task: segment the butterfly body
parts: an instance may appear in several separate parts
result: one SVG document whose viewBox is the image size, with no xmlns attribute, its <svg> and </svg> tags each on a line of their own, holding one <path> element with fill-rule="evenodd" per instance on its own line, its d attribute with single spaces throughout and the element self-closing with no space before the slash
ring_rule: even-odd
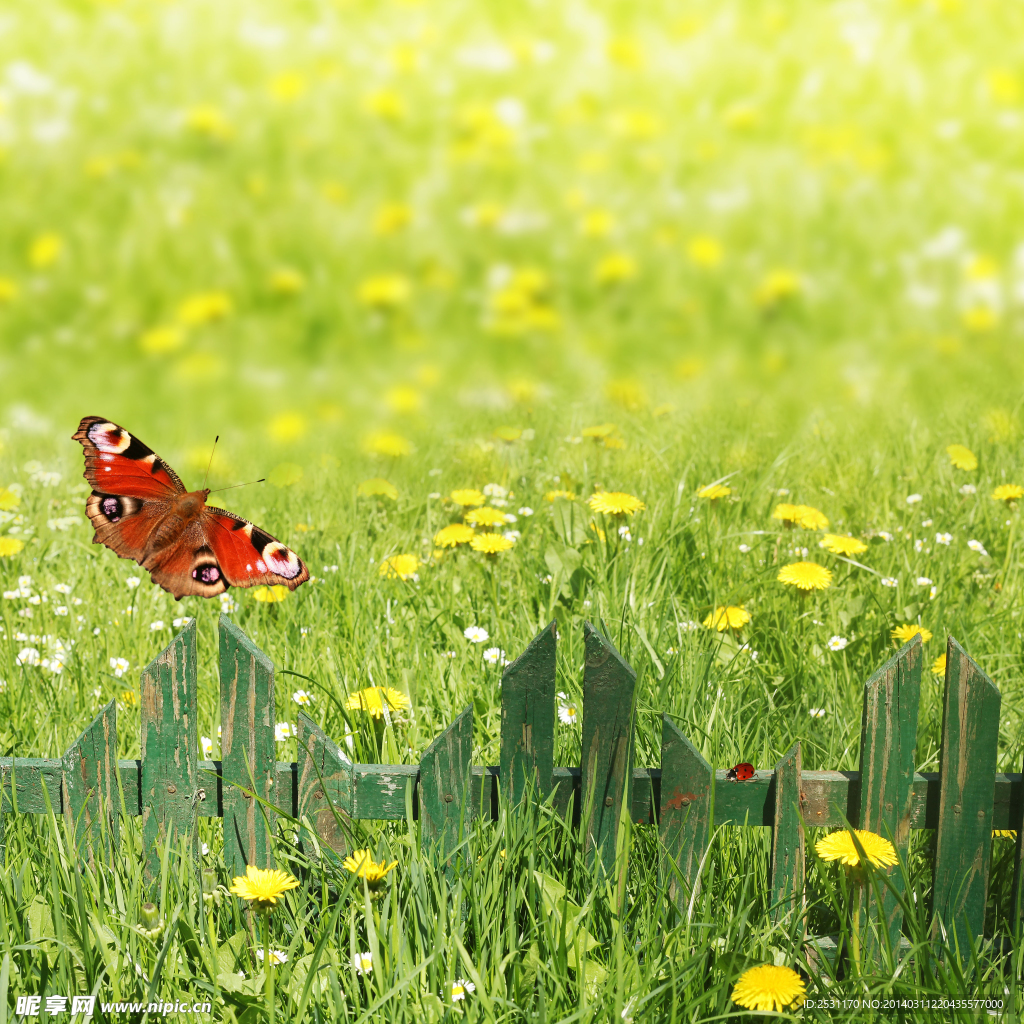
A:
<svg viewBox="0 0 1024 1024">
<path fill-rule="evenodd" d="M 253 524 L 232 513 L 206 504 L 210 489 L 187 491 L 173 470 L 149 448 L 123 428 L 100 417 L 84 417 L 74 437 L 85 449 L 85 477 L 93 489 L 85 508 L 95 530 L 94 543 L 104 543 L 121 557 L 133 559 L 149 571 L 155 582 L 178 599 L 191 595 L 211 597 L 224 592 L 229 586 L 284 585 L 293 590 L 310 577 L 307 568 L 292 550 Z"/>
<path fill-rule="evenodd" d="M 746 781 L 754 777 L 755 773 L 754 767 L 749 763 L 742 762 L 731 768 L 726 772 L 726 778 L 732 780 L 741 782 Z"/>
</svg>

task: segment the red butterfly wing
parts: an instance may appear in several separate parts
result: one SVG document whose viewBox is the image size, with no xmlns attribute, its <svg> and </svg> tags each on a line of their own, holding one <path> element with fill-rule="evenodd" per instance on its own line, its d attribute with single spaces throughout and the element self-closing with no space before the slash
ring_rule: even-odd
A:
<svg viewBox="0 0 1024 1024">
<path fill-rule="evenodd" d="M 293 590 L 310 578 L 308 569 L 295 552 L 250 522 L 232 513 L 216 508 L 206 507 L 203 511 L 201 521 L 207 544 L 219 569 L 229 585 L 240 587 L 284 585 Z M 207 576 L 215 575 L 208 571 Z"/>
</svg>

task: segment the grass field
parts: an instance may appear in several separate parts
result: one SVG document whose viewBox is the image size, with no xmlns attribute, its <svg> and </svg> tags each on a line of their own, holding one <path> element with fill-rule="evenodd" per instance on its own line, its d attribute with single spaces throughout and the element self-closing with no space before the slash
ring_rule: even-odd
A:
<svg viewBox="0 0 1024 1024">
<path fill-rule="evenodd" d="M 9 0 L 0 9 L 0 604 L 0 756 L 59 756 L 109 699 L 119 700 L 121 758 L 138 757 L 138 674 L 189 616 L 199 620 L 200 727 L 217 757 L 216 615 L 227 611 L 288 676 L 278 675 L 278 721 L 294 723 L 300 684 L 327 734 L 343 740 L 345 695 L 374 684 L 395 687 L 410 703 L 386 730 L 350 711 L 352 749 L 359 760 L 412 763 L 465 705 L 475 706 L 475 764 L 498 763 L 501 665 L 554 618 L 560 627 L 559 686 L 568 706 L 581 697 L 583 621 L 601 622 L 638 673 L 637 764 L 656 765 L 665 711 L 713 764 L 771 766 L 798 739 L 805 768 L 857 769 L 862 683 L 893 651 L 899 627 L 927 629 L 926 670 L 955 635 L 1002 691 L 1000 772 L 1021 765 L 1022 574 L 1019 502 L 994 489 L 1024 483 L 1020 453 L 1024 252 L 1019 157 L 1024 128 L 1023 8 L 989 1 L 488 4 L 239 0 Z M 657 877 L 655 836 L 639 827 L 630 835 L 627 901 L 587 872 L 575 833 L 540 809 L 474 830 L 454 885 L 407 827 L 366 824 L 365 845 L 396 866 L 373 901 L 342 867 L 321 868 L 273 914 L 278 1020 L 712 1021 L 743 1012 L 729 997 L 746 967 L 775 962 L 801 970 L 811 998 L 993 997 L 1019 1015 L 1021 958 L 988 946 L 960 968 L 925 956 L 827 985 L 799 942 L 800 922 L 768 923 L 764 830 L 725 827 L 717 836 L 691 917 L 674 918 Z M 0 874 L 0 1024 L 14 1017 L 18 996 L 96 991 L 102 1000 L 212 998 L 215 1020 L 265 1017 L 260 939 L 236 896 L 202 906 L 192 870 L 172 859 L 156 900 L 164 931 L 141 935 L 143 887 L 137 858 L 97 872 L 67 860 L 62 829 L 44 818 L 6 816 L 6 866 Z M 76 424 L 91 413 L 122 423 L 198 488 L 218 434 L 210 487 L 269 478 L 218 497 L 297 550 L 316 578 L 282 600 L 235 588 L 225 600 L 173 602 L 139 567 L 90 542 Z M 514 542 L 494 555 L 433 539 L 479 504 L 451 498 L 474 488 L 507 522 L 474 530 Z M 845 878 L 809 853 L 810 930 L 838 931 Z M 917 769 L 937 771 L 942 679 L 939 665 L 923 686 Z M 1008 936 L 1012 843 L 996 841 L 987 931 Z M 926 935 L 931 834 L 918 832 L 910 872 L 920 914 L 906 925 L 914 942 Z M 777 579 L 782 566 L 803 560 L 831 570 L 827 588 L 805 594 Z M 587 501 L 601 491 L 629 493 L 644 504 L 635 514 L 598 514 Z M 579 763 L 580 721 L 558 725 L 556 764 Z M 226 885 L 218 830 L 204 822 L 204 868 Z M 722 633 L 703 625 L 718 607 L 743 608 L 750 620 Z M 778 504 L 808 505 L 822 514 L 796 526 L 772 517 Z M 979 1010 L 917 1009 L 903 1020 L 975 1019 Z M 585 969 L 560 930 L 595 939 Z M 846 559 L 822 546 L 826 534 L 862 541 Z M 826 1021 L 847 1012 L 821 1008 L 791 1014 Z M 281 737 L 279 759 L 296 759 L 295 739 Z M 452 1002 L 454 980 L 475 986 Z"/>
</svg>

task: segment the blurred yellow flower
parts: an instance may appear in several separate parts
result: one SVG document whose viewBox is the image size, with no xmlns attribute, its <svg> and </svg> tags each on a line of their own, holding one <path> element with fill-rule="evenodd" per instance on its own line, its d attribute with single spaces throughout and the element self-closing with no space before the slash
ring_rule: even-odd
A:
<svg viewBox="0 0 1024 1024">
<path fill-rule="evenodd" d="M 720 632 L 730 629 L 739 629 L 751 621 L 752 615 L 741 606 L 719 606 L 703 620 L 704 628 L 715 629 Z"/>
<path fill-rule="evenodd" d="M 267 282 L 269 290 L 275 294 L 285 296 L 300 294 L 306 287 L 306 279 L 299 271 L 289 267 L 280 267 L 271 272 Z"/>
<path fill-rule="evenodd" d="M 397 308 L 406 304 L 411 296 L 411 284 L 407 278 L 398 274 L 384 274 L 366 278 L 360 283 L 357 293 L 358 300 L 364 305 L 373 308 L 384 310 Z"/>
<path fill-rule="evenodd" d="M 397 500 L 399 494 L 398 490 L 395 486 L 385 479 L 377 477 L 367 480 L 360 483 L 357 488 L 357 494 L 361 496 L 381 496 L 386 497 L 392 500 Z"/>
<path fill-rule="evenodd" d="M 969 471 L 976 469 L 978 465 L 978 461 L 976 455 L 965 446 L 961 444 L 954 444 L 947 446 L 946 450 L 950 458 L 951 464 L 956 468 Z"/>
<path fill-rule="evenodd" d="M 272 416 L 267 428 L 268 433 L 273 440 L 284 443 L 297 441 L 305 435 L 308 429 L 308 422 L 305 416 L 296 412 L 283 412 Z"/>
<path fill-rule="evenodd" d="M 992 330 L 998 325 L 1000 317 L 997 310 L 988 305 L 972 305 L 961 312 L 961 321 L 966 329 L 975 333 L 982 333 Z"/>
<path fill-rule="evenodd" d="M 644 63 L 643 51 L 635 39 L 623 36 L 612 37 L 606 46 L 607 54 L 610 60 L 621 67 L 629 69 L 639 69 Z"/>
<path fill-rule="evenodd" d="M 602 285 L 623 283 L 636 277 L 638 273 L 638 267 L 634 257 L 622 252 L 616 252 L 607 255 L 598 262 L 594 269 L 593 276 L 595 282 Z"/>
<path fill-rule="evenodd" d="M 418 411 L 423 403 L 423 396 L 419 391 L 409 385 L 399 385 L 389 389 L 385 396 L 385 402 L 393 412 L 401 414 L 409 414 Z"/>
<path fill-rule="evenodd" d="M 5 487 L 0 489 L 0 510 L 9 511 L 19 506 L 21 499 L 20 494 Z"/>
<path fill-rule="evenodd" d="M 602 439 L 601 444 L 605 449 L 614 450 L 624 450 L 627 446 L 625 440 L 617 436 L 613 435 Z"/>
<path fill-rule="evenodd" d="M 602 492 L 594 493 L 588 500 L 588 504 L 593 511 L 603 514 L 616 515 L 632 515 L 646 507 L 643 501 L 632 495 L 622 492 Z"/>
<path fill-rule="evenodd" d="M 819 543 L 820 546 L 834 554 L 849 556 L 860 554 L 869 549 L 868 545 L 858 539 L 848 536 L 826 534 Z"/>
<path fill-rule="evenodd" d="M 8 557 L 16 554 L 23 550 L 24 546 L 24 542 L 20 538 L 4 537 L 0 537 L 0 557 Z"/>
<path fill-rule="evenodd" d="M 945 676 L 947 654 L 943 653 L 933 660 L 930 667 L 930 670 L 933 675 L 940 676 Z"/>
<path fill-rule="evenodd" d="M 307 82 L 303 76 L 294 72 L 285 72 L 275 76 L 269 83 L 268 91 L 271 98 L 280 103 L 290 103 L 299 99 L 307 92 Z"/>
<path fill-rule="evenodd" d="M 463 215 L 463 221 L 472 226 L 486 228 L 494 228 L 500 223 L 504 214 L 504 209 L 500 204 L 493 202 L 480 202 L 467 209 Z"/>
<path fill-rule="evenodd" d="M 784 503 L 777 506 L 772 514 L 772 518 L 779 519 L 789 524 L 795 524 L 804 529 L 813 530 L 826 529 L 830 521 L 816 508 L 805 505 L 795 505 Z"/>
<path fill-rule="evenodd" d="M 609 126 L 612 134 L 625 139 L 648 141 L 657 137 L 664 132 L 664 123 L 658 115 L 647 110 L 638 108 L 615 111 L 611 116 Z"/>
<path fill-rule="evenodd" d="M 401 96 L 390 90 L 379 90 L 364 97 L 363 105 L 365 110 L 372 115 L 386 121 L 398 121 L 403 119 L 405 115 L 405 103 Z"/>
<path fill-rule="evenodd" d="M 1017 425 L 1013 416 L 1008 410 L 996 408 L 989 411 L 984 417 L 982 421 L 989 431 L 989 441 L 995 443 L 1007 442 L 1013 439 L 1017 431 Z"/>
<path fill-rule="evenodd" d="M 479 490 L 471 488 L 453 490 L 450 495 L 451 501 L 458 505 L 465 507 L 479 506 L 484 504 L 486 500 L 485 495 Z"/>
<path fill-rule="evenodd" d="M 494 436 L 505 442 L 511 443 L 522 438 L 523 432 L 522 428 L 507 426 L 500 426 L 494 430 Z"/>
<path fill-rule="evenodd" d="M 933 634 L 927 629 L 919 625 L 913 624 L 901 624 L 891 631 L 892 638 L 906 644 L 916 635 L 920 634 L 922 641 L 926 642 L 932 639 Z"/>
<path fill-rule="evenodd" d="M 795 272 L 788 269 L 777 269 L 771 271 L 762 278 L 755 292 L 755 302 L 763 309 L 771 309 L 778 306 L 784 302 L 800 295 L 804 288 L 802 278 Z"/>
<path fill-rule="evenodd" d="M 377 432 L 368 436 L 363 443 L 364 450 L 372 454 L 378 454 L 393 457 L 408 456 L 413 450 L 410 442 L 402 436 L 389 432 Z"/>
<path fill-rule="evenodd" d="M 990 96 L 997 103 L 1008 106 L 1016 105 L 1019 101 L 1021 96 L 1021 86 L 1019 80 L 1014 72 L 1006 69 L 993 69 L 986 77 L 986 86 Z"/>
<path fill-rule="evenodd" d="M 723 248 L 718 240 L 709 236 L 697 236 L 690 239 L 687 245 L 687 256 L 694 265 L 710 269 L 718 267 L 722 263 L 724 255 Z"/>
<path fill-rule="evenodd" d="M 712 484 L 703 487 L 697 491 L 697 497 L 714 500 L 729 496 L 733 492 L 730 487 L 720 484 Z"/>
<path fill-rule="evenodd" d="M 567 490 L 552 490 L 545 493 L 544 498 L 547 502 L 553 502 L 557 499 L 561 498 L 569 501 L 573 501 L 577 498 L 574 492 Z"/>
<path fill-rule="evenodd" d="M 584 428 L 581 432 L 581 437 L 602 440 L 615 432 L 617 428 L 615 424 L 611 423 L 606 423 Z"/>
<path fill-rule="evenodd" d="M 1016 830 L 993 830 L 992 834 L 994 838 L 1011 839 L 1016 839 L 1017 835 Z"/>
<path fill-rule="evenodd" d="M 828 569 L 816 563 L 804 561 L 787 565 L 781 568 L 777 577 L 778 581 L 804 591 L 819 590 L 827 589 L 831 585 L 833 573 Z"/>
<path fill-rule="evenodd" d="M 462 523 L 455 523 L 443 528 L 435 535 L 434 540 L 435 545 L 440 548 L 453 548 L 460 544 L 470 543 L 476 535 L 472 528 Z"/>
<path fill-rule="evenodd" d="M 992 500 L 1003 501 L 1008 502 L 1017 500 L 1024 496 L 1024 487 L 1014 484 L 1003 484 L 996 487 L 993 491 L 991 495 Z"/>
<path fill-rule="evenodd" d="M 380 687 L 372 686 L 348 695 L 345 704 L 346 710 L 364 710 L 376 718 L 382 718 L 385 704 L 390 712 L 404 710 L 410 707 L 409 698 L 403 693 L 391 687 Z"/>
<path fill-rule="evenodd" d="M 476 526 L 504 526 L 506 522 L 504 514 L 497 509 L 489 507 L 483 507 L 472 510 L 465 517 L 466 522 Z"/>
<path fill-rule="evenodd" d="M 36 269 L 44 269 L 53 265 L 62 255 L 64 248 L 64 242 L 60 235 L 51 232 L 38 235 L 32 242 L 28 251 L 28 260 L 31 266 Z"/>
<path fill-rule="evenodd" d="M 255 588 L 252 592 L 253 599 L 262 603 L 275 603 L 283 601 L 288 597 L 289 591 L 287 587 L 279 585 L 273 586 L 263 586 Z"/>
<path fill-rule="evenodd" d="M 637 380 L 630 378 L 621 378 L 607 382 L 605 389 L 606 395 L 611 402 L 629 411 L 639 411 L 647 405 L 647 395 L 642 385 Z"/>
<path fill-rule="evenodd" d="M 516 335 L 533 330 L 544 331 L 556 328 L 559 323 L 558 313 L 550 306 L 548 295 L 550 284 L 547 274 L 535 267 L 524 267 L 515 270 L 505 276 L 493 287 L 488 300 L 487 327 L 496 333 Z"/>
<path fill-rule="evenodd" d="M 387 203 L 380 206 L 375 213 L 373 221 L 373 230 L 376 235 L 389 235 L 397 233 L 410 225 L 412 220 L 412 210 L 404 203 Z"/>
<path fill-rule="evenodd" d="M 469 544 L 473 550 L 487 554 L 496 554 L 510 549 L 516 543 L 511 538 L 495 533 L 477 534 Z"/>
<path fill-rule="evenodd" d="M 380 565 L 378 574 L 383 577 L 391 579 L 398 578 L 406 580 L 414 577 L 421 563 L 417 555 L 408 553 L 388 557 Z"/>
<path fill-rule="evenodd" d="M 579 221 L 579 231 L 584 237 L 593 238 L 606 238 L 615 228 L 615 217 L 606 209 L 598 208 L 588 211 Z"/>
<path fill-rule="evenodd" d="M 218 107 L 211 105 L 199 105 L 191 108 L 185 113 L 183 122 L 186 129 L 197 135 L 202 136 L 210 140 L 225 141 L 231 137 L 232 129 L 228 120 Z"/>
<path fill-rule="evenodd" d="M 19 293 L 19 289 L 16 283 L 11 279 L 4 277 L 0 277 L 0 304 L 10 303 L 16 299 Z"/>
<path fill-rule="evenodd" d="M 175 351 L 185 343 L 185 333 L 182 329 L 172 326 L 158 326 L 150 329 L 143 333 L 139 340 L 139 346 L 142 351 L 151 354 L 162 354 Z"/>
<path fill-rule="evenodd" d="M 199 326 L 225 318 L 233 312 L 233 304 L 231 298 L 226 293 L 219 291 L 195 293 L 180 304 L 176 313 L 176 317 L 179 322 L 187 326 Z"/>
</svg>

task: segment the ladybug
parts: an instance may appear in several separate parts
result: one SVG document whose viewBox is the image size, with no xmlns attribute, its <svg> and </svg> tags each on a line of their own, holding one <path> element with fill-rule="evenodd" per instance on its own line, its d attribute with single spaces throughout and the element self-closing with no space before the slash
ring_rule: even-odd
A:
<svg viewBox="0 0 1024 1024">
<path fill-rule="evenodd" d="M 736 765 L 726 772 L 726 779 L 734 780 L 739 782 L 746 781 L 754 777 L 755 773 L 754 767 L 748 763 L 744 762 Z"/>
</svg>

